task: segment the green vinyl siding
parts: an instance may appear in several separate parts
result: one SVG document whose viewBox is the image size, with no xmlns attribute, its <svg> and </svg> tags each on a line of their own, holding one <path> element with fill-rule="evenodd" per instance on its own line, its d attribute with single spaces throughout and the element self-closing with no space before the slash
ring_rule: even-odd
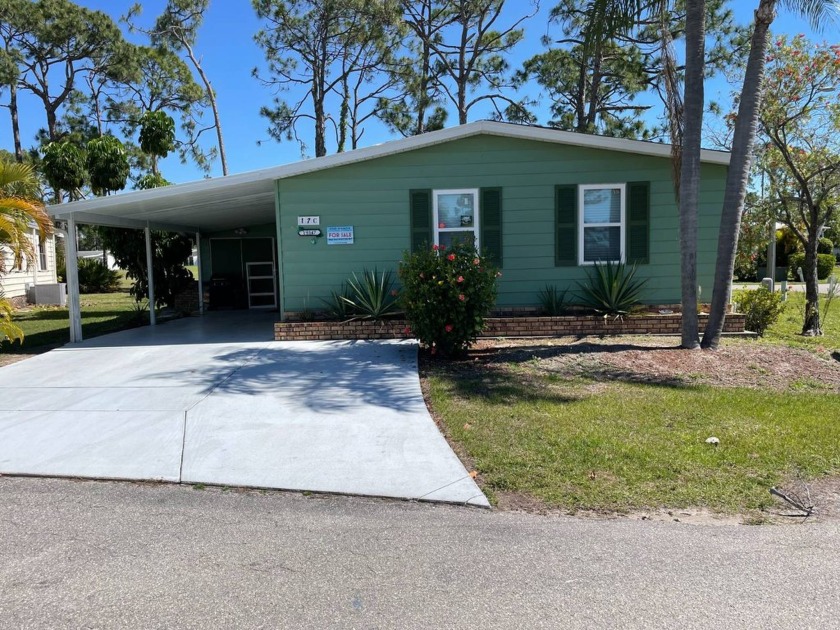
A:
<svg viewBox="0 0 840 630">
<path fill-rule="evenodd" d="M 280 180 L 278 190 L 283 278 L 283 308 L 292 311 L 314 308 L 353 273 L 372 268 L 395 270 L 404 253 L 425 229 L 411 207 L 412 192 L 470 188 L 499 190 L 502 211 L 499 242 L 503 244 L 503 275 L 499 280 L 498 307 L 537 306 L 537 294 L 547 283 L 575 290 L 577 280 L 584 280 L 588 268 L 571 265 L 557 266 L 556 231 L 556 192 L 559 186 L 646 182 L 649 199 L 647 264 L 640 266 L 638 274 L 648 279 L 644 300 L 649 303 L 678 303 L 680 294 L 678 220 L 669 159 L 619 152 L 484 135 L 444 143 L 417 150 Z M 703 300 L 709 300 L 717 245 L 717 233 L 726 170 L 724 166 L 704 164 L 701 183 L 698 253 L 698 268 Z M 353 225 L 354 245 L 327 245 L 326 238 L 313 239 L 297 236 L 297 215 L 320 215 L 322 231 L 330 226 Z"/>
</svg>

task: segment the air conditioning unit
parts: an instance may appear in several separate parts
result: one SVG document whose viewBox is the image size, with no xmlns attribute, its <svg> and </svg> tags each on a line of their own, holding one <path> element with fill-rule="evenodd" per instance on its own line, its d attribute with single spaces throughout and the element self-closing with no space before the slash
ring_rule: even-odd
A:
<svg viewBox="0 0 840 630">
<path fill-rule="evenodd" d="M 56 283 L 52 284 L 40 284 L 30 286 L 28 298 L 29 302 L 36 305 L 51 305 L 66 306 L 67 294 L 66 283 Z"/>
</svg>

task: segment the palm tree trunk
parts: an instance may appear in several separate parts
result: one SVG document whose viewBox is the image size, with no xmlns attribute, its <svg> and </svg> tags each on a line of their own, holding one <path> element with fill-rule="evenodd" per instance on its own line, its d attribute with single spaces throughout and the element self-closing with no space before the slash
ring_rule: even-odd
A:
<svg viewBox="0 0 840 630">
<path fill-rule="evenodd" d="M 698 320 L 697 287 L 697 253 L 699 192 L 701 164 L 700 160 L 704 97 L 705 25 L 705 0 L 688 0 L 686 7 L 686 44 L 684 118 L 680 172 L 679 197 L 681 267 L 681 301 L 682 309 L 681 344 L 683 348 L 696 349 L 700 347 Z"/>
<path fill-rule="evenodd" d="M 731 285 L 742 213 L 748 182 L 760 105 L 769 27 L 775 18 L 776 0 L 761 0 L 755 14 L 755 25 L 751 40 L 751 45 L 734 132 L 730 163 L 726 183 L 719 235 L 716 267 L 709 318 L 701 347 L 717 349 L 724 326 L 727 306 L 731 297 Z"/>
</svg>

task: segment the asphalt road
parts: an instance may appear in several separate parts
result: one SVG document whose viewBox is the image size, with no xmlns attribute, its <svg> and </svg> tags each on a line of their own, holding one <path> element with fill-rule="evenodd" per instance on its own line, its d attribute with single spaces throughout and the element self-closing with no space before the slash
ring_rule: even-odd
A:
<svg viewBox="0 0 840 630">
<path fill-rule="evenodd" d="M 607 628 L 831 628 L 840 627 L 840 525 L 833 523 L 781 526 L 712 526 L 665 522 L 560 518 L 434 505 L 329 496 L 229 491 L 166 485 L 0 478 L 0 627 L 6 630 L 30 628 Z"/>
</svg>

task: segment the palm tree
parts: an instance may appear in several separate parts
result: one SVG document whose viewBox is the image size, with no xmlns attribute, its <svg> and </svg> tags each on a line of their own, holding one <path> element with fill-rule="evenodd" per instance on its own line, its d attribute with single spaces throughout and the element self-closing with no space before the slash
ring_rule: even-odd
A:
<svg viewBox="0 0 840 630">
<path fill-rule="evenodd" d="M 52 221 L 39 200 L 39 182 L 30 165 L 0 161 L 0 248 L 10 251 L 12 256 L 12 268 L 22 269 L 25 260 L 34 260 L 35 246 L 30 236 L 33 229 L 37 230 L 39 238 L 43 238 L 52 233 Z M 22 339 L 24 334 L 11 320 L 12 307 L 9 301 L 4 298 L 0 286 L 0 341 Z M 0 273 L 7 272 L 5 255 L 0 251 Z"/>
<path fill-rule="evenodd" d="M 697 300 L 697 246 L 701 143 L 704 102 L 705 30 L 706 0 L 686 0 L 686 18 L 685 34 L 686 44 L 684 95 L 680 95 L 676 61 L 671 36 L 671 21 L 672 0 L 591 0 L 587 8 L 590 27 L 584 34 L 587 45 L 612 37 L 631 28 L 643 14 L 658 18 L 662 37 L 663 80 L 672 149 L 673 179 L 680 215 L 682 347 L 692 349 L 700 348 Z"/>
<path fill-rule="evenodd" d="M 731 297 L 731 287 L 739 230 L 750 171 L 760 106 L 769 28 L 776 16 L 776 9 L 779 4 L 808 18 L 817 29 L 835 16 L 839 5 L 837 0 L 760 0 L 755 15 L 755 22 L 734 131 L 730 163 L 725 189 L 718 245 L 718 252 L 709 318 L 701 347 L 714 349 L 718 347 L 724 324 L 727 306 Z"/>
</svg>

